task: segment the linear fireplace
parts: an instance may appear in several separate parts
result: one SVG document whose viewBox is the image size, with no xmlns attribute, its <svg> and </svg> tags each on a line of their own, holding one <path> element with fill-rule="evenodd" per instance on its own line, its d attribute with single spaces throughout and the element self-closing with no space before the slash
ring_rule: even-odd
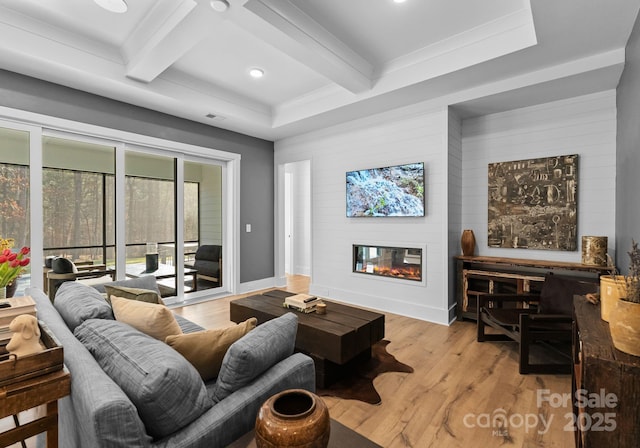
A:
<svg viewBox="0 0 640 448">
<path fill-rule="evenodd" d="M 383 277 L 402 279 L 419 282 L 423 282 L 423 249 L 412 247 L 395 247 L 375 245 L 359 245 L 353 244 L 353 272 Z"/>
</svg>

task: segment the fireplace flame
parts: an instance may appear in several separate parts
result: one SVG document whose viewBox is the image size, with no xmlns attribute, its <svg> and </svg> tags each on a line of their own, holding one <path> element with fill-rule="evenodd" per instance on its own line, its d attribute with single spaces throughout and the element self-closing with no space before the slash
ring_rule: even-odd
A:
<svg viewBox="0 0 640 448">
<path fill-rule="evenodd" d="M 374 267 L 373 273 L 377 275 L 398 278 L 403 278 L 420 281 L 421 279 L 421 269 L 418 267 L 408 266 L 406 267 L 396 267 L 392 268 L 386 267 Z"/>
</svg>

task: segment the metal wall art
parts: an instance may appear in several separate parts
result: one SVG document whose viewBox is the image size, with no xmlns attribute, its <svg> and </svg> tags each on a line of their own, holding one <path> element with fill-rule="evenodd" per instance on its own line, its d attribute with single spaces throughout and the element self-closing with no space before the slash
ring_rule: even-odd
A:
<svg viewBox="0 0 640 448">
<path fill-rule="evenodd" d="M 577 250 L 577 201 L 578 155 L 560 156 L 518 161 L 493 163 L 488 165 L 488 247 L 573 251 Z"/>
</svg>

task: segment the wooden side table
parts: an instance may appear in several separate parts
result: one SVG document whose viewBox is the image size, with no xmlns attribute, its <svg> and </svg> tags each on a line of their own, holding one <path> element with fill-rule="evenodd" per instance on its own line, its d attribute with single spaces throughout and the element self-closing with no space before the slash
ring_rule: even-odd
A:
<svg viewBox="0 0 640 448">
<path fill-rule="evenodd" d="M 613 346 L 608 323 L 601 319 L 601 308 L 588 303 L 584 297 L 574 295 L 574 337 L 573 341 L 574 365 L 572 383 L 573 421 L 569 421 L 576 435 L 576 447 L 581 448 L 598 448 L 607 446 L 619 448 L 636 448 L 640 446 L 640 408 L 638 404 L 640 397 L 640 357 L 633 356 L 620 351 Z M 600 397 L 610 395 L 616 398 L 615 403 L 606 403 L 603 398 L 596 399 L 587 394 L 596 394 Z M 580 391 L 580 401 L 575 396 Z M 577 408 L 581 401 L 584 407 Z"/>
<path fill-rule="evenodd" d="M 0 418 L 18 414 L 19 412 L 31 409 L 46 403 L 46 415 L 28 423 L 6 431 L 0 434 L 0 446 L 8 446 L 16 443 L 43 432 L 47 431 L 47 448 L 58 448 L 58 407 L 57 400 L 70 394 L 70 374 L 65 367 L 64 369 L 0 387 Z"/>
</svg>

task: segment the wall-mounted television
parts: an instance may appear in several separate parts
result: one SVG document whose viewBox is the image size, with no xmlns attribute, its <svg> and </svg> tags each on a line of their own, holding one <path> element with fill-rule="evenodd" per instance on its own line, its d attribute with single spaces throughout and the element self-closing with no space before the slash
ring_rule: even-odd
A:
<svg viewBox="0 0 640 448">
<path fill-rule="evenodd" d="M 425 185 L 424 162 L 346 172 L 346 217 L 384 217 L 393 216 L 400 217 L 425 215 Z"/>
</svg>

